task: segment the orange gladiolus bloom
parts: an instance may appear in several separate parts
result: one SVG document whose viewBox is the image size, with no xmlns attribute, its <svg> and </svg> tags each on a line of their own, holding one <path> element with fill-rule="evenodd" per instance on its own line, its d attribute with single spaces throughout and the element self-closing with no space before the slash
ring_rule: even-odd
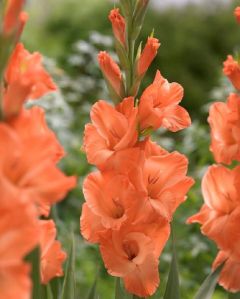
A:
<svg viewBox="0 0 240 299">
<path fill-rule="evenodd" d="M 129 177 L 111 171 L 102 173 L 100 172 L 91 173 L 85 180 L 83 186 L 83 192 L 88 206 L 92 211 L 96 215 L 101 219 L 102 226 L 106 229 L 112 229 L 116 230 L 127 221 L 131 219 L 133 220 L 136 215 L 137 210 L 140 203 L 141 197 L 140 193 L 136 191 Z"/>
<path fill-rule="evenodd" d="M 219 102 L 215 103 L 211 106 L 208 120 L 211 127 L 211 145 L 210 149 L 213 153 L 216 162 L 230 164 L 234 160 L 240 161 L 240 97 L 236 94 L 231 94 L 228 99 L 227 103 Z"/>
<path fill-rule="evenodd" d="M 44 69 L 42 65 L 42 58 L 39 53 L 35 53 L 31 54 L 26 50 L 25 50 L 23 45 L 19 43 L 16 47 L 11 57 L 7 67 L 5 75 L 6 87 L 4 91 L 4 100 L 3 104 L 4 112 L 5 117 L 9 118 L 18 114 L 24 102 L 29 99 L 36 99 L 40 97 L 51 91 L 55 91 L 56 87 L 48 73 Z"/>
<path fill-rule="evenodd" d="M 239 61 L 234 60 L 233 56 L 232 55 L 228 55 L 227 59 L 224 63 L 223 73 L 227 76 L 235 88 L 239 90 L 240 88 L 240 66 L 238 62 Z"/>
<path fill-rule="evenodd" d="M 133 148 L 137 141 L 138 136 L 137 127 L 137 108 L 134 107 L 134 98 L 126 98 L 118 108 L 115 108 L 106 102 L 101 100 L 94 104 L 91 111 L 91 116 L 92 124 L 87 124 L 85 128 L 84 139 L 84 148 L 86 152 L 89 163 L 97 165 L 98 168 L 111 168 L 114 164 L 120 166 L 123 161 L 131 161 L 135 159 L 137 154 L 139 157 L 139 149 Z"/>
<path fill-rule="evenodd" d="M 109 16 L 109 20 L 111 21 L 114 34 L 115 38 L 124 46 L 125 46 L 126 40 L 126 24 L 125 20 L 120 13 L 118 8 L 111 10 Z"/>
<path fill-rule="evenodd" d="M 141 76 L 145 74 L 157 54 L 157 52 L 160 46 L 159 40 L 155 38 L 151 37 L 149 37 L 146 45 L 142 52 L 137 64 L 137 70 L 138 76 Z"/>
<path fill-rule="evenodd" d="M 187 159 L 178 152 L 149 156 L 146 160 L 142 171 L 143 177 L 142 184 L 137 189 L 143 192 L 145 199 L 141 207 L 142 211 L 142 217 L 139 216 L 139 220 L 142 221 L 151 217 L 150 215 L 163 217 L 168 221 L 172 221 L 172 216 L 176 209 L 186 198 L 186 194 L 195 181 L 191 178 L 186 176 L 188 165 Z"/>
<path fill-rule="evenodd" d="M 39 213 L 47 216 L 51 205 L 62 199 L 70 189 L 74 187 L 76 182 L 74 177 L 66 177 L 56 166 L 57 157 L 61 153 L 59 150 L 59 145 L 52 134 L 46 130 L 44 135 L 44 127 L 42 124 L 42 115 L 34 112 L 41 108 L 34 108 L 27 113 L 22 113 L 18 118 L 22 118 L 14 121 L 10 124 L 0 124 L 0 154 L 0 172 L 11 187 L 27 197 L 30 202 L 34 202 L 39 208 Z M 38 121 L 39 121 L 39 129 L 36 123 L 32 127 L 24 124 L 30 124 Z M 38 119 L 29 118 L 29 112 L 33 116 L 38 114 Z"/>
<path fill-rule="evenodd" d="M 102 72 L 106 79 L 109 83 L 115 92 L 121 97 L 123 85 L 122 78 L 121 70 L 120 69 L 116 62 L 112 59 L 110 55 L 104 51 L 101 51 L 98 55 L 99 66 L 100 66 Z"/>
<path fill-rule="evenodd" d="M 43 284 L 47 284 L 51 279 L 55 277 L 59 277 L 63 275 L 62 265 L 65 260 L 67 256 L 65 252 L 61 248 L 61 243 L 56 240 L 56 229 L 54 221 L 50 220 L 45 221 L 43 220 L 39 222 L 40 226 L 40 237 L 41 259 L 41 280 Z"/>
<path fill-rule="evenodd" d="M 1 194 L 0 201 L 0 299 L 30 299 L 31 295 L 31 281 L 29 277 L 30 271 L 30 266 L 23 262 L 23 258 L 36 246 L 39 238 L 35 209 L 25 201 L 24 197 L 22 197 L 20 192 L 15 192 L 8 184 L 1 174 L 0 183 Z"/>
<path fill-rule="evenodd" d="M 162 76 L 158 70 L 154 82 L 144 91 L 140 99 L 139 108 L 139 117 L 141 130 L 151 128 L 155 130 L 162 126 L 163 127 L 175 132 L 190 126 L 191 120 L 187 111 L 182 107 L 178 105 L 181 101 L 183 97 L 183 89 L 181 85 L 177 83 L 170 83 L 165 79 Z"/>
<path fill-rule="evenodd" d="M 240 236 L 239 229 L 240 206 L 238 189 L 240 176 L 240 167 L 230 170 L 222 166 L 213 165 L 209 168 L 202 181 L 202 191 L 205 202 L 199 213 L 189 218 L 187 223 L 199 223 L 202 225 L 201 230 L 204 235 L 206 235 L 217 243 L 218 247 L 225 251 L 232 251 L 238 248 L 238 241 Z"/>
<path fill-rule="evenodd" d="M 240 23 L 240 7 L 239 6 L 234 10 L 234 14 L 238 23 Z"/>
<path fill-rule="evenodd" d="M 100 240 L 100 250 L 106 267 L 111 275 L 123 278 L 126 289 L 131 293 L 133 293 L 141 297 L 147 297 L 153 294 L 156 290 L 159 284 L 159 270 L 158 272 L 159 257 L 169 237 L 170 228 L 168 223 L 163 222 L 158 224 L 152 223 L 148 225 L 135 226 L 131 225 L 127 225 L 116 231 L 110 231 Z"/>
<path fill-rule="evenodd" d="M 225 263 L 222 270 L 221 270 L 218 282 L 223 288 L 231 292 L 235 293 L 240 291 L 240 280 L 239 276 L 240 268 L 240 259 L 239 257 L 237 258 L 230 254 L 226 252 L 222 251 L 220 251 L 217 256 L 213 264 L 213 270 L 214 270 L 223 263 L 225 262 Z"/>
<path fill-rule="evenodd" d="M 19 21 L 19 17 L 23 7 L 25 0 L 8 0 L 6 1 L 6 5 L 3 23 L 3 33 L 6 35 L 11 34 L 13 31 L 18 30 Z"/>
</svg>

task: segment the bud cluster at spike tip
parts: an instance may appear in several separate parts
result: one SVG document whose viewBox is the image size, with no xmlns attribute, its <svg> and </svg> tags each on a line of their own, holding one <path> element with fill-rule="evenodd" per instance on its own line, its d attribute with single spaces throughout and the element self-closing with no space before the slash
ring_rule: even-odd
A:
<svg viewBox="0 0 240 299">
<path fill-rule="evenodd" d="M 151 132 L 162 127 L 175 132 L 183 129 L 191 125 L 191 120 L 186 110 L 179 105 L 183 97 L 183 87 L 177 83 L 169 83 L 158 70 L 152 84 L 144 90 L 138 102 L 134 96 L 121 97 L 121 101 L 114 106 L 103 100 L 96 101 L 90 112 L 91 122 L 85 126 L 83 147 L 89 163 L 96 166 L 97 170 L 89 174 L 83 182 L 83 192 L 86 201 L 83 206 L 80 220 L 81 232 L 84 238 L 91 243 L 95 243 L 99 245 L 102 258 L 109 274 L 123 279 L 125 287 L 129 293 L 142 297 L 148 297 L 155 293 L 160 281 L 158 266 L 161 253 L 170 235 L 170 225 L 175 211 L 181 203 L 185 201 L 187 192 L 195 181 L 187 175 L 188 161 L 185 156 L 177 152 L 170 153 L 156 144 L 146 132 Z M 120 95 L 120 86 L 126 86 L 125 78 L 121 73 L 120 67 L 103 51 L 98 56 L 100 67 L 108 84 Z M 139 76 L 143 77 L 156 55 L 160 44 L 156 38 L 149 38 L 146 46 L 136 63 L 135 79 L 139 81 Z M 123 34 L 126 22 L 117 8 L 109 13 L 116 39 L 123 42 Z"/>
<path fill-rule="evenodd" d="M 16 43 L 8 61 L 0 63 L 6 66 L 3 73 L 4 83 L 0 82 L 1 101 L 0 140 L 0 244 L 0 271 L 1 275 L 0 292 L 0 299 L 30 299 L 32 291 L 32 283 L 30 277 L 31 267 L 24 259 L 35 247 L 40 246 L 40 262 L 41 280 L 44 285 L 54 277 L 63 275 L 62 264 L 66 258 L 66 253 L 61 249 L 61 245 L 56 239 L 56 230 L 55 223 L 51 220 L 43 220 L 50 215 L 51 206 L 63 199 L 66 195 L 76 184 L 76 177 L 67 177 L 56 165 L 65 154 L 53 131 L 49 129 L 45 119 L 45 111 L 40 107 L 25 108 L 24 103 L 30 99 L 37 99 L 48 93 L 56 90 L 56 86 L 51 78 L 42 65 L 42 56 L 38 53 L 30 54 L 21 43 Z M 8 0 L 6 6 L 2 27 L 5 35 L 14 34 L 16 38 L 12 39 L 12 44 L 19 38 L 28 16 L 22 11 L 24 1 Z"/>
<path fill-rule="evenodd" d="M 240 280 L 238 274 L 240 270 L 240 237 L 239 233 L 240 215 L 239 187 L 240 181 L 240 165 L 230 169 L 220 164 L 215 164 L 209 167 L 202 180 L 202 192 L 204 200 L 204 204 L 199 212 L 188 219 L 188 223 L 199 223 L 201 226 L 201 232 L 206 236 L 215 242 L 219 250 L 219 252 L 212 266 L 213 270 L 222 265 L 223 265 L 217 282 L 224 288 L 230 292 L 236 293 L 240 291 Z M 240 66 L 238 61 L 234 59 L 232 55 L 228 55 L 227 59 L 224 63 L 223 72 L 228 78 L 237 91 L 229 95 L 226 102 L 215 102 L 210 108 L 208 121 L 211 129 L 211 144 L 210 149 L 214 156 L 216 163 L 221 163 L 229 165 L 236 161 L 240 162 L 240 98 L 238 93 L 240 89 Z M 235 15 L 239 22 L 239 6 L 235 11 Z"/>
</svg>

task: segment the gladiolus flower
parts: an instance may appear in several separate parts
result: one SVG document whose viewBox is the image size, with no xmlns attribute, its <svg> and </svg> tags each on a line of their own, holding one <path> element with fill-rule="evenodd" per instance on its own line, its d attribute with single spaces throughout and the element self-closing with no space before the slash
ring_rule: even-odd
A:
<svg viewBox="0 0 240 299">
<path fill-rule="evenodd" d="M 37 244 L 39 236 L 35 210 L 34 210 L 32 206 L 27 203 L 20 192 L 15 192 L 8 184 L 1 175 L 0 182 L 1 195 L 0 202 L 0 283 L 0 299 L 29 299 L 31 295 L 31 282 L 29 277 L 30 271 L 30 266 L 22 261 L 23 259 Z"/>
<path fill-rule="evenodd" d="M 102 226 L 106 229 L 119 229 L 121 225 L 130 219 L 134 219 L 140 202 L 140 194 L 136 191 L 129 178 L 125 175 L 118 174 L 111 171 L 102 173 L 100 172 L 96 172 L 89 175 L 85 180 L 83 186 L 83 192 L 88 206 L 92 211 L 95 214 L 101 219 Z"/>
<path fill-rule="evenodd" d="M 208 121 L 210 125 L 211 129 L 211 145 L 210 149 L 213 153 L 216 162 L 221 163 L 230 164 L 234 160 L 240 161 L 240 97 L 236 94 L 230 94 L 227 103 L 219 102 L 215 103 L 211 106 Z"/>
<path fill-rule="evenodd" d="M 143 171 L 143 178 L 142 185 L 137 187 L 137 189 L 142 191 L 145 195 L 145 201 L 142 206 L 142 213 L 140 212 L 143 216 L 138 219 L 141 221 L 151 217 L 151 215 L 155 216 L 157 215 L 163 217 L 168 221 L 172 221 L 172 216 L 176 209 L 186 198 L 186 194 L 195 181 L 191 178 L 186 176 L 188 165 L 187 159 L 182 155 L 176 152 L 168 154 L 154 155 L 147 158 L 144 164 Z"/>
<path fill-rule="evenodd" d="M 110 55 L 104 51 L 101 51 L 98 55 L 98 59 L 101 70 L 106 79 L 109 83 L 113 89 L 117 94 L 117 95 L 121 96 L 122 92 L 123 84 L 122 79 L 122 75 L 119 67 L 116 62 L 112 59 Z"/>
<path fill-rule="evenodd" d="M 5 12 L 4 16 L 3 27 L 3 31 L 5 35 L 11 34 L 14 30 L 18 30 L 19 21 L 19 17 L 23 7 L 25 0 L 7 0 Z"/>
<path fill-rule="evenodd" d="M 238 7 L 234 10 L 234 14 L 238 23 L 240 23 L 240 7 Z"/>
<path fill-rule="evenodd" d="M 8 182 L 9 186 L 25 196 L 30 202 L 36 204 L 39 208 L 39 214 L 47 216 L 49 214 L 50 206 L 64 198 L 67 192 L 75 186 L 76 182 L 74 177 L 67 177 L 55 166 L 59 152 L 59 148 L 56 140 L 54 140 L 54 136 L 47 131 L 44 137 L 44 130 L 40 130 L 42 124 L 40 121 L 38 130 L 33 128 L 28 130 L 28 126 L 25 126 L 26 131 L 23 133 L 24 127 L 18 129 L 17 126 L 23 124 L 28 121 L 28 114 L 22 114 L 18 116 L 24 119 L 14 122 L 11 126 L 5 123 L 0 124 L 0 174 Z M 17 135 L 17 131 L 21 132 L 21 134 Z M 37 119 L 33 121 L 41 120 L 41 118 Z"/>
<path fill-rule="evenodd" d="M 145 74 L 157 54 L 157 52 L 160 46 L 159 40 L 155 38 L 151 37 L 149 37 L 147 41 L 147 43 L 141 54 L 141 55 L 137 64 L 137 70 L 138 76 L 141 76 Z"/>
<path fill-rule="evenodd" d="M 26 50 L 25 50 L 23 45 L 19 43 L 16 47 L 11 57 L 7 67 L 5 75 L 6 87 L 4 91 L 4 101 L 3 105 L 4 111 L 4 116 L 8 118 L 12 117 L 18 114 L 24 102 L 29 99 L 36 99 L 42 96 L 51 91 L 55 91 L 56 87 L 48 73 L 44 69 L 42 65 L 42 58 L 39 53 L 35 53 L 31 54 Z"/>
<path fill-rule="evenodd" d="M 123 278 L 126 289 L 131 293 L 133 293 L 141 297 L 147 297 L 153 294 L 156 290 L 159 284 L 159 270 L 158 272 L 159 257 L 169 237 L 170 228 L 168 223 L 162 223 L 159 225 L 153 224 L 139 226 L 127 225 L 116 231 L 110 231 L 100 240 L 100 250 L 106 267 L 111 275 Z"/>
<path fill-rule="evenodd" d="M 239 63 L 235 60 L 234 60 L 233 56 L 229 55 L 228 55 L 227 59 L 224 63 L 223 73 L 227 76 L 235 88 L 239 90 L 240 88 L 240 67 Z"/>
<path fill-rule="evenodd" d="M 200 223 L 202 233 L 215 241 L 220 249 L 227 251 L 232 251 L 239 246 L 237 241 L 240 237 L 239 228 L 240 207 L 239 198 L 239 194 L 238 190 L 240 174 L 240 167 L 230 170 L 222 166 L 213 165 L 209 168 L 202 181 L 202 191 L 205 202 L 199 213 L 189 218 L 187 223 Z"/>
<path fill-rule="evenodd" d="M 111 11 L 109 15 L 109 20 L 111 21 L 114 34 L 115 38 L 124 46 L 125 46 L 126 40 L 126 24 L 125 20 L 121 14 L 119 13 L 119 9 L 116 8 L 116 9 L 111 10 Z"/>
<path fill-rule="evenodd" d="M 56 229 L 55 224 L 52 220 L 44 221 L 44 220 L 39 222 L 40 228 L 40 237 L 41 259 L 41 280 L 43 284 L 47 284 L 51 279 L 55 277 L 59 277 L 63 275 L 62 264 L 66 259 L 67 255 L 61 248 L 61 243 L 56 240 Z"/>
<path fill-rule="evenodd" d="M 139 149 L 133 148 L 137 141 L 138 136 L 137 127 L 137 108 L 134 107 L 134 98 L 128 98 L 123 101 L 127 107 L 123 113 L 120 112 L 115 108 L 102 100 L 97 102 L 92 108 L 91 115 L 92 124 L 87 124 L 85 128 L 84 139 L 84 148 L 86 152 L 89 163 L 97 165 L 98 168 L 111 168 L 113 164 L 118 165 L 121 169 L 121 164 L 124 160 L 130 162 L 134 160 L 138 154 Z"/>
<path fill-rule="evenodd" d="M 94 243 L 99 243 L 100 239 L 100 236 L 106 232 L 106 228 L 104 227 L 103 226 L 101 221 L 101 217 L 100 217 L 93 213 L 86 203 L 84 203 L 82 207 L 82 211 L 80 219 L 80 223 L 81 233 L 84 238 L 89 242 Z"/>
<path fill-rule="evenodd" d="M 162 76 L 158 70 L 154 82 L 144 91 L 140 99 L 139 108 L 139 117 L 141 130 L 151 128 L 155 130 L 162 126 L 163 127 L 175 132 L 190 126 L 191 120 L 187 111 L 182 107 L 178 105 L 181 101 L 183 97 L 183 89 L 181 85 L 177 83 L 170 83 L 165 79 Z"/>
<path fill-rule="evenodd" d="M 222 251 L 220 251 L 217 256 L 213 264 L 213 270 L 214 270 L 223 263 L 224 263 L 224 265 L 220 273 L 219 280 L 218 278 L 218 283 L 225 289 L 230 292 L 231 292 L 235 293 L 240 291 L 240 281 L 239 277 L 240 265 L 240 258 L 237 258 L 226 252 Z"/>
</svg>

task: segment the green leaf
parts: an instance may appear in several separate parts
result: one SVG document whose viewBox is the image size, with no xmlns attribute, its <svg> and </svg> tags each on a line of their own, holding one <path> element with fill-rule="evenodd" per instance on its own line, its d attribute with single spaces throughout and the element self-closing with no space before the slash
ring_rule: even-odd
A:
<svg viewBox="0 0 240 299">
<path fill-rule="evenodd" d="M 61 299 L 75 299 L 76 290 L 75 275 L 75 245 L 74 236 L 72 236 L 72 242 L 70 251 L 68 259 L 67 266 L 65 272 L 65 277 L 64 281 L 61 295 Z"/>
<path fill-rule="evenodd" d="M 53 296 L 50 284 L 47 285 L 43 286 L 42 285 L 43 295 L 43 299 L 54 299 Z"/>
<path fill-rule="evenodd" d="M 52 291 L 53 299 L 59 299 L 60 291 L 60 278 L 57 277 L 57 278 L 52 279 L 50 282 L 51 289 Z"/>
<path fill-rule="evenodd" d="M 124 299 L 139 298 L 137 297 L 132 297 L 135 296 L 128 293 L 127 292 L 121 282 L 121 279 L 120 278 L 116 278 L 115 287 L 115 299 Z"/>
<path fill-rule="evenodd" d="M 229 293 L 228 298 L 229 299 L 240 299 L 240 292 L 236 293 Z"/>
<path fill-rule="evenodd" d="M 96 299 L 98 298 L 97 293 L 97 281 L 98 275 L 97 275 L 91 288 L 87 297 L 87 299 Z"/>
<path fill-rule="evenodd" d="M 172 230 L 172 258 L 167 284 L 164 296 L 164 299 L 180 299 L 180 295 L 179 276 L 178 271 L 177 258 L 175 242 L 173 232 L 173 227 Z"/>
<path fill-rule="evenodd" d="M 42 296 L 42 290 L 40 272 L 40 249 L 41 248 L 37 247 L 27 256 L 26 260 L 31 263 L 32 270 L 31 275 L 33 286 L 32 295 L 32 299 L 43 299 Z"/>
<path fill-rule="evenodd" d="M 223 264 L 219 267 L 207 277 L 201 286 L 196 295 L 194 298 L 195 299 L 211 299 L 216 287 L 216 286 L 220 272 L 221 271 L 224 264 Z"/>
</svg>

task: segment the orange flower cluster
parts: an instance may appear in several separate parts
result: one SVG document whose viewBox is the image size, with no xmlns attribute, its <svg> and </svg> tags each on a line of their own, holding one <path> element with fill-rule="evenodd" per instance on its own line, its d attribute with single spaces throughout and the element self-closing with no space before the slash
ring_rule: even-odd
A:
<svg viewBox="0 0 240 299">
<path fill-rule="evenodd" d="M 177 152 L 170 153 L 159 146 L 150 139 L 149 133 L 163 127 L 175 132 L 189 126 L 191 121 L 187 111 L 179 105 L 183 97 L 183 88 L 178 83 L 169 83 L 158 71 L 155 80 L 143 93 L 139 101 L 133 96 L 122 98 L 121 102 L 114 106 L 101 99 L 91 109 L 91 123 L 86 125 L 84 136 L 84 148 L 89 163 L 96 166 L 99 170 L 88 175 L 83 184 L 83 190 L 86 201 L 83 206 L 80 222 L 82 235 L 90 242 L 99 244 L 102 257 L 109 274 L 123 278 L 126 289 L 131 293 L 144 297 L 152 295 L 156 290 L 159 284 L 159 257 L 169 237 L 171 220 L 176 209 L 186 198 L 186 194 L 193 183 L 193 179 L 187 176 L 188 161 L 186 157 Z M 124 90 L 124 78 L 118 65 L 106 52 L 100 52 L 99 57 L 99 64 L 108 84 L 120 97 Z M 149 38 L 146 46 L 139 58 L 136 65 L 137 74 L 144 74 L 156 55 L 159 44 L 158 40 L 154 38 Z M 119 15 L 119 10 L 115 9 L 110 14 L 115 37 L 125 45 L 124 39 L 125 19 Z"/>
<path fill-rule="evenodd" d="M 238 274 L 240 270 L 240 249 L 239 245 L 240 239 L 239 227 L 240 221 L 240 203 L 239 199 L 240 169 L 240 165 L 231 170 L 221 165 L 211 165 L 208 169 L 202 181 L 202 191 L 204 199 L 204 204 L 201 209 L 200 212 L 188 219 L 188 223 L 200 223 L 202 233 L 214 241 L 215 241 L 219 249 L 219 253 L 216 258 L 213 264 L 213 269 L 224 263 L 223 269 L 221 271 L 219 279 L 219 284 L 231 292 L 236 292 L 240 291 L 240 282 Z M 208 120 L 211 128 L 211 144 L 210 148 L 217 163 L 231 164 L 235 160 L 240 162 L 240 97 L 238 93 L 240 89 L 240 67 L 239 63 L 230 54 L 224 64 L 223 72 L 229 79 L 237 90 L 235 93 L 231 93 L 228 98 L 226 103 L 222 102 L 216 102 L 211 106 Z"/>
<path fill-rule="evenodd" d="M 59 242 L 55 240 L 56 236 L 56 230 L 54 222 L 49 220 L 39 220 L 39 216 L 48 216 L 52 205 L 63 199 L 67 192 L 74 187 L 76 182 L 74 177 L 67 177 L 55 166 L 65 153 L 55 135 L 48 127 L 46 123 L 43 109 L 36 107 L 29 109 L 24 108 L 24 101 L 38 98 L 49 92 L 56 90 L 56 86 L 49 75 L 42 66 L 42 59 L 39 53 L 30 54 L 22 44 L 18 43 L 10 57 L 3 75 L 4 79 L 0 83 L 0 106 L 1 110 L 0 131 L 0 228 L 0 299 L 31 299 L 31 282 L 29 276 L 31 268 L 23 259 L 34 247 L 39 246 L 41 250 L 41 273 L 42 283 L 46 283 L 54 277 L 62 275 L 62 264 L 66 257 Z M 11 0 L 6 2 L 6 12 L 4 18 L 3 29 L 0 35 L 11 34 L 19 35 L 19 16 L 23 14 L 21 10 L 23 2 Z"/>
</svg>

